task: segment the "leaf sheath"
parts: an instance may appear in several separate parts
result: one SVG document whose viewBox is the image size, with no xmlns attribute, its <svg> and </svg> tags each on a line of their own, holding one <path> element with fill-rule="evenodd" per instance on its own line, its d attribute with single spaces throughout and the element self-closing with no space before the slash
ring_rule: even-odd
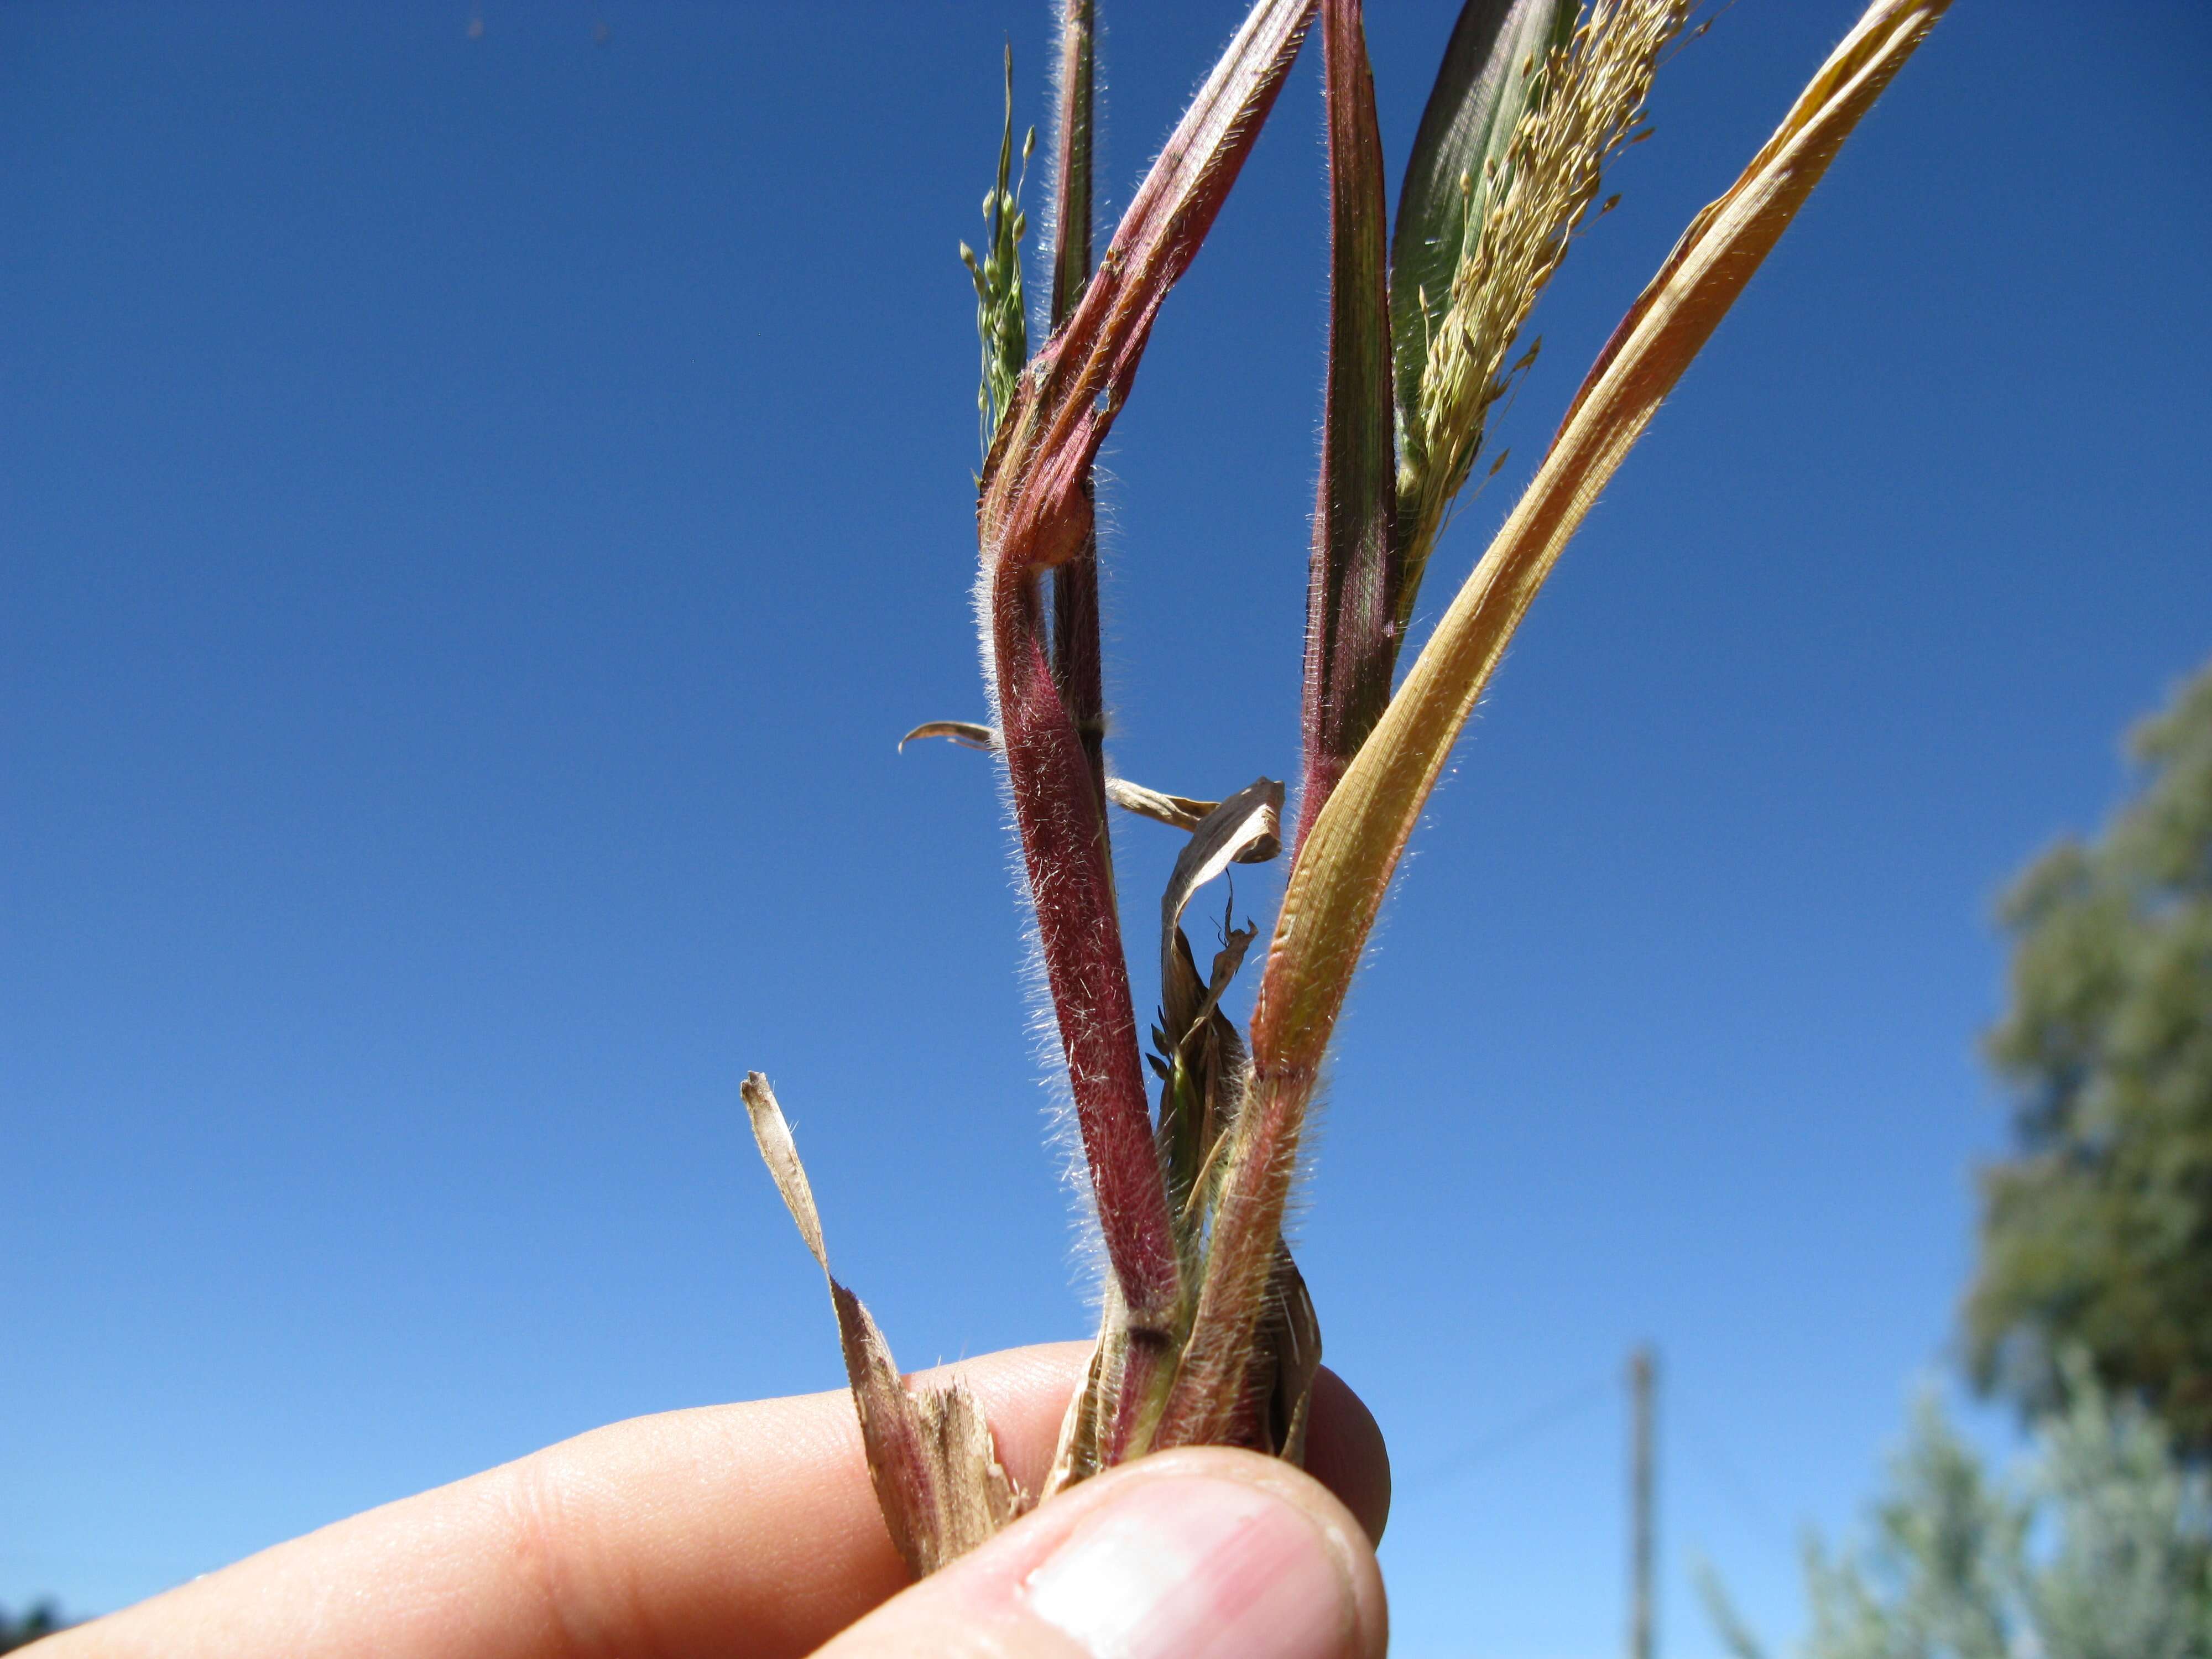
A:
<svg viewBox="0 0 2212 1659">
<path fill-rule="evenodd" d="M 1091 272 L 1092 244 L 1095 24 L 1093 0 L 1063 0 L 1056 76 L 1059 100 L 1055 167 L 1051 326 L 1060 328 L 1072 314 Z M 1086 756 L 1105 836 L 1104 708 L 1096 532 L 1052 578 L 1054 620 L 1051 658 L 1055 678 Z"/>
<path fill-rule="evenodd" d="M 1395 554 L 1395 458 L 1385 227 L 1387 210 L 1382 149 L 1359 0 L 1323 0 L 1320 9 L 1330 183 L 1331 286 L 1329 345 L 1322 459 L 1310 556 L 1302 720 L 1304 747 L 1298 842 L 1388 702 L 1395 652 L 1396 568 Z"/>
</svg>

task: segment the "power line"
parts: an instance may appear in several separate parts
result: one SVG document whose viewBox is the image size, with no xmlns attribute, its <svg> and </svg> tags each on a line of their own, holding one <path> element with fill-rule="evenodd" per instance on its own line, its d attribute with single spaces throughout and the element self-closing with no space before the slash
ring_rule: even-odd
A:
<svg viewBox="0 0 2212 1659">
<path fill-rule="evenodd" d="M 1410 1496 L 1441 1486 L 1469 1473 L 1609 1396 L 1617 1384 L 1611 1375 L 1601 1375 L 1573 1386 L 1506 1427 L 1479 1439 L 1435 1462 L 1401 1488 L 1401 1495 Z"/>
<path fill-rule="evenodd" d="M 1749 1522 L 1752 1530 L 1787 1548 L 1791 1547 L 1790 1530 L 1773 1508 L 1765 1503 L 1720 1449 L 1717 1439 L 1705 1433 L 1702 1425 L 1682 1410 L 1678 1401 L 1674 1412 L 1680 1441 L 1694 1453 L 1692 1461 L 1737 1511 L 1739 1519 Z"/>
</svg>

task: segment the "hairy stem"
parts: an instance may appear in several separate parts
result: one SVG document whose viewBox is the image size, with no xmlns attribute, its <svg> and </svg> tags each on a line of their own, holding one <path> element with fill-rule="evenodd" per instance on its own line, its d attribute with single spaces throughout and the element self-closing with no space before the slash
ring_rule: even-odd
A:
<svg viewBox="0 0 2212 1659">
<path fill-rule="evenodd" d="M 1359 0 L 1323 0 L 1321 9 L 1330 187 L 1331 307 L 1323 440 L 1310 567 L 1303 707 L 1303 769 L 1296 847 L 1389 701 L 1394 661 L 1397 574 L 1395 550 L 1395 471 L 1389 303 L 1386 272 L 1386 198 L 1381 144 Z"/>
<path fill-rule="evenodd" d="M 1096 532 L 1089 476 L 1097 452 L 1129 392 L 1160 304 L 1203 242 L 1302 44 L 1314 0 L 1258 0 L 1151 170 L 1073 312 L 1023 375 L 987 459 L 978 505 L 981 612 L 1015 817 L 1106 1251 L 1133 1334 L 1178 1331 L 1188 1306 L 1141 1068 L 1096 782 L 1084 743 L 1043 649 L 1042 578 L 1080 554 Z M 1136 1433 L 1146 1417 L 1135 1397 L 1158 1387 L 1140 1360 L 1127 1367 L 1115 1434 Z"/>
<path fill-rule="evenodd" d="M 1091 270 L 1095 31 L 1093 0 L 1063 0 L 1057 70 L 1059 100 L 1050 325 L 1057 331 L 1071 317 Z M 1053 575 L 1053 671 L 1088 762 L 1103 837 L 1106 834 L 1103 692 L 1096 530 Z"/>
</svg>

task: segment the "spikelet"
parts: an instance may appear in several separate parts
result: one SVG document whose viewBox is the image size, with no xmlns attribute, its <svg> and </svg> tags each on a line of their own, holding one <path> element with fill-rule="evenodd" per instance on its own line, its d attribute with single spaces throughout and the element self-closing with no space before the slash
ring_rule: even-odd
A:
<svg viewBox="0 0 2212 1659">
<path fill-rule="evenodd" d="M 986 455 L 1029 354 L 1023 274 L 1018 246 L 1028 228 L 1019 200 L 1036 139 L 1035 129 L 1029 130 L 1020 151 L 1021 176 L 1013 175 L 1012 57 L 1010 45 L 1005 53 L 1006 103 L 1005 122 L 994 185 L 984 195 L 981 210 L 987 229 L 985 252 L 980 258 L 964 240 L 959 246 L 959 255 L 969 271 L 977 295 L 977 329 L 981 342 L 981 368 L 978 393 L 979 439 Z"/>
<path fill-rule="evenodd" d="M 1407 606 L 1452 499 L 1463 486 L 1480 447 L 1487 413 L 1533 352 L 1509 369 L 1505 356 L 1597 196 L 1603 167 L 1614 153 L 1639 137 L 1658 54 L 1681 33 L 1690 8 L 1688 0 L 1595 0 L 1567 43 L 1522 71 L 1542 81 L 1492 178 L 1480 181 L 1462 176 L 1462 245 L 1447 309 L 1430 337 L 1419 398 L 1419 441 L 1407 444 L 1409 464 L 1401 471 L 1399 511 L 1407 548 L 1405 592 Z"/>
</svg>

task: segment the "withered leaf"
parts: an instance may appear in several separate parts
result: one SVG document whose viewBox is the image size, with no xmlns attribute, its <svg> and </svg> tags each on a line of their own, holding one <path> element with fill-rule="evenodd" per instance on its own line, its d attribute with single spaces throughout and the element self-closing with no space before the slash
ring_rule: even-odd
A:
<svg viewBox="0 0 2212 1659">
<path fill-rule="evenodd" d="M 1048 1500 L 1066 1487 L 1100 1472 L 1105 1465 L 1106 1431 L 1104 1417 L 1115 1397 L 1127 1335 L 1118 1295 L 1109 1283 L 1099 1334 L 1090 1355 L 1084 1382 L 1072 1399 L 1065 1413 L 1053 1464 L 1038 1501 Z"/>
<path fill-rule="evenodd" d="M 988 752 L 994 751 L 999 747 L 998 734 L 994 728 L 979 723 L 957 720 L 936 720 L 921 723 L 907 732 L 899 739 L 898 748 L 902 751 L 907 743 L 925 738 L 945 738 L 965 748 Z"/>
<path fill-rule="evenodd" d="M 1286 1244 L 1279 1247 L 1269 1295 L 1269 1310 L 1257 1335 L 1252 1385 L 1256 1425 L 1265 1436 L 1260 1448 L 1302 1467 L 1312 1387 L 1322 1358 L 1322 1339 L 1317 1316 L 1307 1287 Z"/>
<path fill-rule="evenodd" d="M 1217 805 L 1200 820 L 1177 860 L 1161 903 L 1161 1026 L 1155 1033 L 1162 1083 L 1158 1131 L 1168 1176 L 1180 1247 L 1194 1263 L 1201 1249 L 1204 1193 L 1218 1147 L 1243 1096 L 1246 1065 L 1245 1048 L 1235 1028 L 1218 1010 L 1220 999 L 1255 936 L 1255 929 L 1227 927 L 1210 976 L 1202 981 L 1181 920 L 1199 889 L 1239 860 L 1275 855 L 1279 849 L 1279 817 L 1285 793 L 1281 782 L 1262 778 Z"/>
<path fill-rule="evenodd" d="M 1223 803 L 1163 793 L 1121 777 L 1109 776 L 1104 781 L 1108 802 L 1128 812 L 1187 832 L 1194 831 Z M 924 722 L 907 732 L 898 742 L 901 751 L 907 743 L 926 738 L 941 738 L 973 750 L 994 753 L 1001 745 L 998 730 L 978 722 L 945 720 Z M 1273 834 L 1240 848 L 1234 856 L 1237 862 L 1266 862 L 1278 855 L 1280 847 Z"/>
<path fill-rule="evenodd" d="M 1163 955 L 1167 954 L 1168 941 L 1195 892 L 1236 861 L 1262 862 L 1279 853 L 1279 818 L 1285 789 L 1280 781 L 1262 777 L 1212 808 L 1192 827 L 1192 838 L 1179 854 L 1162 902 Z"/>
<path fill-rule="evenodd" d="M 884 1336 L 862 1303 L 831 1274 L 816 1204 L 787 1121 L 765 1076 L 753 1071 L 740 1088 L 757 1146 L 803 1239 L 823 1273 L 832 1297 L 848 1382 L 860 1419 L 871 1478 L 889 1532 L 902 1558 L 918 1578 L 987 1540 L 1029 1506 L 997 1458 L 991 1431 L 975 1397 L 959 1381 L 921 1391 L 908 1388 L 896 1369 Z"/>
</svg>

